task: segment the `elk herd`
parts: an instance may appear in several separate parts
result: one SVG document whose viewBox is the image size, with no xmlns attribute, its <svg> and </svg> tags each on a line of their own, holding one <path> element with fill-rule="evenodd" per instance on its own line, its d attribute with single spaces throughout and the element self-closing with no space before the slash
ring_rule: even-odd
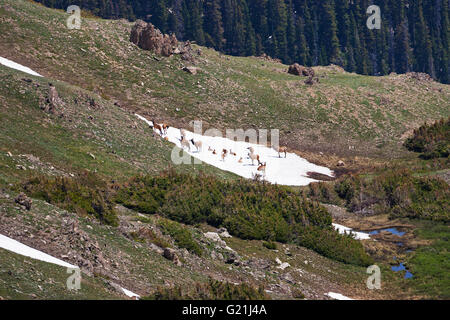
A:
<svg viewBox="0 0 450 320">
<path fill-rule="evenodd" d="M 185 129 L 180 129 L 180 138 L 177 138 L 180 142 L 182 148 L 187 150 L 191 153 L 191 146 L 195 147 L 195 151 L 199 153 L 203 151 L 203 144 L 201 140 L 195 140 L 194 138 L 188 139 Z M 253 147 L 248 147 L 247 150 L 248 150 L 246 159 L 250 160 L 252 166 L 255 166 L 255 162 L 258 164 L 257 171 L 263 178 L 265 178 L 266 172 L 266 166 L 267 162 L 262 162 L 259 153 L 258 155 Z M 236 152 L 234 152 L 230 149 L 217 150 L 210 146 L 209 145 L 207 151 L 215 155 L 220 155 L 221 161 L 225 162 L 228 159 L 236 159 L 237 163 L 243 164 L 244 158 L 242 156 L 238 156 Z M 155 132 L 159 133 L 165 140 L 168 140 L 167 134 L 170 127 L 167 123 L 157 124 L 153 118 L 152 120 L 152 125 L 150 125 L 151 129 Z M 278 153 L 278 157 L 281 158 L 281 154 L 285 153 L 284 154 L 284 158 L 288 157 L 287 156 L 287 147 L 283 146 L 273 148 Z"/>
</svg>

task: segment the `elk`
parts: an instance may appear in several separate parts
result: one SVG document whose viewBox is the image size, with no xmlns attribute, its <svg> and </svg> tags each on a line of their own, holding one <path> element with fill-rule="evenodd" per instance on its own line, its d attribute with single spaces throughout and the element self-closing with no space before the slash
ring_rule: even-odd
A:
<svg viewBox="0 0 450 320">
<path fill-rule="evenodd" d="M 184 129 L 180 129 L 181 139 L 185 138 L 186 136 L 186 131 Z"/>
<path fill-rule="evenodd" d="M 215 155 L 217 154 L 215 148 L 212 153 Z"/>
<path fill-rule="evenodd" d="M 254 160 L 257 160 L 259 165 L 263 164 L 260 161 L 259 155 L 255 154 L 254 151 L 253 147 L 250 147 L 246 149 L 250 150 L 249 157 L 252 161 L 252 165 L 254 164 Z"/>
<path fill-rule="evenodd" d="M 258 168 L 257 167 L 257 171 L 261 171 L 263 174 L 264 175 L 265 175 L 266 169 L 266 161 L 264 164 L 260 164 Z"/>
<path fill-rule="evenodd" d="M 285 155 L 285 159 L 287 156 L 287 148 L 286 146 L 282 146 L 274 149 L 278 152 L 279 158 L 281 158 L 281 153 L 284 153 Z"/>
<path fill-rule="evenodd" d="M 202 150 L 202 142 L 200 141 L 194 141 L 193 137 L 191 140 L 190 138 L 190 141 L 196 148 L 198 152 L 201 152 Z"/>
<path fill-rule="evenodd" d="M 154 130 L 158 130 L 160 131 L 160 135 L 163 135 L 163 131 L 162 127 L 158 124 L 156 122 L 154 119 L 152 119 L 153 127 Z"/>
<path fill-rule="evenodd" d="M 179 139 L 181 143 L 181 146 L 184 150 L 184 147 L 187 147 L 190 152 L 190 144 L 188 140 L 187 141 L 185 137 L 181 138 L 183 139 Z"/>
<path fill-rule="evenodd" d="M 263 180 L 265 178 L 266 174 L 266 161 L 264 164 L 260 164 L 258 168 L 257 167 L 257 171 L 263 172 L 262 173 Z"/>
<path fill-rule="evenodd" d="M 236 156 L 236 152 L 235 154 L 230 148 L 230 153 L 231 155 Z"/>
<path fill-rule="evenodd" d="M 167 124 L 163 123 L 162 126 L 163 130 L 165 135 L 167 135 L 167 131 L 169 127 L 170 128 L 171 127 Z"/>
<path fill-rule="evenodd" d="M 227 154 L 227 150 L 225 149 L 223 149 L 222 151 L 221 158 L 222 156 L 222 161 L 225 161 L 225 158 Z"/>
<path fill-rule="evenodd" d="M 257 160 L 259 165 L 260 164 L 261 164 L 260 160 L 259 155 L 252 153 L 247 154 L 249 155 L 249 157 L 252 161 L 252 165 L 254 164 L 254 160 Z"/>
</svg>

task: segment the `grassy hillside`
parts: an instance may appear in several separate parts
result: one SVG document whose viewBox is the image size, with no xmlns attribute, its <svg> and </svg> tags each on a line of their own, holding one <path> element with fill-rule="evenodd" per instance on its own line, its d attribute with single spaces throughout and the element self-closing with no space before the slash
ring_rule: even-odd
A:
<svg viewBox="0 0 450 320">
<path fill-rule="evenodd" d="M 210 278 L 236 283 L 245 283 L 256 288 L 263 285 L 272 298 L 295 298 L 299 292 L 311 299 L 325 299 L 324 292 L 337 291 L 353 296 L 376 298 L 394 292 L 387 287 L 382 293 L 365 291 L 365 268 L 337 262 L 302 247 L 277 243 L 279 251 L 269 250 L 259 240 L 247 241 L 235 237 L 226 239 L 227 245 L 233 249 L 236 263 L 225 263 L 231 253 L 219 244 L 206 238 L 202 233 L 215 230 L 207 225 L 187 226 L 156 216 L 144 216 L 124 208 L 117 208 L 120 212 L 121 227 L 115 228 L 100 224 L 94 219 L 83 218 L 40 200 L 34 200 L 32 209 L 28 211 L 14 204 L 15 193 L 0 193 L 0 233 L 12 237 L 30 246 L 72 263 L 88 260 L 93 264 L 83 266 L 81 291 L 76 294 L 65 291 L 66 276 L 64 268 L 24 258 L 0 249 L 0 296 L 7 299 L 29 299 L 34 294 L 40 299 L 57 298 L 66 299 L 101 299 L 126 297 L 118 294 L 110 284 L 115 283 L 143 296 L 151 295 L 163 287 L 181 286 L 187 289 L 199 283 L 208 283 Z M 202 256 L 184 249 L 185 242 L 180 242 L 177 236 L 181 232 L 190 234 L 191 240 L 202 247 Z M 155 249 L 155 245 L 173 248 L 181 259 L 181 267 L 166 259 Z M 292 266 L 282 271 L 278 268 L 277 257 Z M 76 234 L 67 232 L 76 229 Z"/>
<path fill-rule="evenodd" d="M 182 296 L 206 292 L 218 283 L 207 284 L 213 279 L 256 288 L 262 286 L 272 298 L 294 298 L 323 299 L 325 292 L 334 291 L 356 298 L 397 298 L 448 297 L 448 275 L 442 282 L 439 254 L 448 252 L 448 185 L 444 181 L 427 178 L 431 175 L 449 180 L 448 158 L 421 159 L 401 145 L 423 122 L 450 117 L 450 86 L 429 81 L 417 74 L 370 77 L 347 73 L 335 66 L 314 68 L 320 82 L 308 87 L 303 78 L 286 74 L 287 66 L 271 60 L 253 57 L 229 57 L 207 48 L 193 46 L 201 52 L 194 57 L 200 73 L 193 75 L 181 70 L 187 64 L 177 55 L 168 58 L 158 57 L 131 44 L 128 39 L 132 24 L 123 20 L 114 21 L 83 17 L 82 30 L 67 30 L 65 23 L 68 14 L 24 0 L 3 0 L 0 4 L 0 55 L 29 67 L 45 76 L 40 79 L 0 65 L 0 233 L 73 263 L 84 263 L 86 290 L 74 295 L 63 292 L 65 271 L 0 250 L 0 298 L 120 298 L 111 281 L 149 298 L 177 296 L 179 288 L 198 287 L 198 292 L 184 292 Z M 171 144 L 152 134 L 147 125 L 134 116 L 135 111 L 176 126 L 188 128 L 191 119 L 204 120 L 204 127 L 281 129 L 281 142 L 320 161 L 336 164 L 338 157 L 368 157 L 388 168 L 389 176 L 379 171 L 364 172 L 304 188 L 293 188 L 254 184 L 250 181 L 233 183 L 237 177 L 207 165 L 174 166 L 176 173 L 169 178 L 157 174 L 170 166 Z M 309 200 L 331 203 L 350 209 L 344 215 L 356 230 L 380 229 L 395 222 L 380 220 L 389 213 L 410 231 L 403 248 L 381 240 L 357 242 L 338 235 L 328 226 L 340 216 Z M 383 290 L 367 290 L 365 265 L 369 264 L 368 253 L 383 270 Z M 394 256 L 403 258 L 417 277 L 410 281 L 391 271 L 388 262 Z M 18 191 L 25 191 L 34 201 L 29 212 L 13 201 Z M 205 232 L 219 232 L 218 227 L 226 227 L 234 237 L 215 242 L 205 236 Z M 181 265 L 163 257 L 163 248 L 174 249 Z M 429 225 L 422 220 L 429 211 L 442 222 Z M 55 105 L 50 104 L 53 90 L 58 93 Z M 406 177 L 399 174 L 406 166 L 411 170 Z M 404 251 L 410 247 L 418 250 L 408 256 Z M 277 260 L 291 264 L 282 270 Z M 373 217 L 364 216 L 364 208 L 369 208 Z M 82 177 L 93 177 L 94 185 Z M 229 292 L 231 288 L 227 283 L 222 290 Z M 53 280 L 41 285 L 41 278 Z M 87 243 L 79 243 L 82 235 Z M 434 291 L 429 288 L 440 282 Z"/>
<path fill-rule="evenodd" d="M 143 51 L 129 42 L 129 35 L 132 24 L 126 21 L 109 21 L 92 18 L 83 18 L 81 30 L 68 30 L 65 25 L 67 14 L 61 11 L 51 10 L 25 0 L 5 0 L 0 7 L 1 16 L 0 33 L 0 55 L 22 62 L 48 77 L 66 81 L 98 94 L 107 100 L 120 102 L 124 107 L 152 115 L 178 125 L 187 127 L 190 119 L 202 119 L 206 125 L 222 128 L 277 128 L 281 130 L 283 142 L 298 150 L 321 151 L 327 153 L 378 156 L 399 156 L 407 151 L 399 147 L 406 134 L 426 120 L 432 120 L 449 116 L 450 86 L 427 81 L 411 75 L 393 75 L 386 77 L 370 77 L 346 73 L 336 67 L 320 67 L 314 68 L 321 82 L 311 87 L 303 83 L 305 79 L 286 74 L 287 65 L 252 57 L 246 58 L 224 56 L 211 49 L 201 48 L 202 54 L 196 58 L 200 73 L 194 76 L 180 70 L 185 63 L 178 55 L 167 58 L 154 57 L 150 52 Z"/>
<path fill-rule="evenodd" d="M 0 65 L 0 183 L 4 185 L 38 173 L 69 176 L 88 170 L 106 178 L 112 179 L 117 181 L 138 173 L 147 174 L 167 169 L 170 164 L 172 145 L 156 136 L 152 136 L 151 131 L 146 124 L 131 113 L 92 93 L 66 83 L 44 78 L 36 78 Z M 49 81 L 55 86 L 61 101 L 54 114 L 42 110 L 49 93 Z M 202 171 L 212 173 L 224 177 L 233 178 L 232 174 L 222 172 L 207 164 L 191 166 L 187 165 L 176 166 L 176 170 L 192 172 Z"/>
</svg>

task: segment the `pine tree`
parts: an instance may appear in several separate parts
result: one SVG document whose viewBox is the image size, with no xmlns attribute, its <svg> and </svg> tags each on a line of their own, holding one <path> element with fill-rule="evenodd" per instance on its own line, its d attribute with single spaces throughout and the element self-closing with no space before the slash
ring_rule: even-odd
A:
<svg viewBox="0 0 450 320">
<path fill-rule="evenodd" d="M 224 36 L 224 31 L 223 26 L 220 0 L 205 0 L 205 11 L 204 28 L 206 45 L 213 47 L 221 51 L 225 42 Z"/>
</svg>

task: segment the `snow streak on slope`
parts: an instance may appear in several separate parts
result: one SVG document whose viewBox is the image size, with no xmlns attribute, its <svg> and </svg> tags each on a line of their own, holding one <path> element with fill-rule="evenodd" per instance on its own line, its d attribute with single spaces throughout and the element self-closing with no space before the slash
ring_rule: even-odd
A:
<svg viewBox="0 0 450 320">
<path fill-rule="evenodd" d="M 77 269 L 78 267 L 70 264 L 62 260 L 58 259 L 43 252 L 32 248 L 19 242 L 15 240 L 0 234 L 0 247 L 9 251 L 38 260 L 54 264 L 73 269 Z"/>
<path fill-rule="evenodd" d="M 370 239 L 370 235 L 368 233 L 360 232 L 356 232 L 351 229 L 351 228 L 341 225 L 334 223 L 333 224 L 334 228 L 339 231 L 340 234 L 349 234 L 351 233 L 355 239 L 360 240 L 365 240 Z"/>
<path fill-rule="evenodd" d="M 354 300 L 354 299 L 347 297 L 341 294 L 332 292 L 328 292 L 327 295 L 332 298 L 336 300 Z"/>
<path fill-rule="evenodd" d="M 27 73 L 31 75 L 42 77 L 42 76 L 29 68 L 14 62 L 5 58 L 1 57 L 0 58 L 0 64 L 4 65 L 10 68 L 14 69 Z"/>
<path fill-rule="evenodd" d="M 246 148 L 253 147 L 256 154 L 260 156 L 260 161 L 267 164 L 265 180 L 274 184 L 294 186 L 304 186 L 317 180 L 312 179 L 307 176 L 307 172 L 315 172 L 326 175 L 332 176 L 333 172 L 327 168 L 313 164 L 293 153 L 287 153 L 286 159 L 283 153 L 280 159 L 278 154 L 274 149 L 260 145 L 241 141 L 235 141 L 221 137 L 203 136 L 186 130 L 187 140 L 201 141 L 203 145 L 203 151 L 197 151 L 195 146 L 190 143 L 190 152 L 185 147 L 185 151 L 190 155 L 206 163 L 214 166 L 222 170 L 231 172 L 245 178 L 251 179 L 257 173 L 262 174 L 258 169 L 257 161 L 252 162 L 248 157 L 249 150 Z M 180 129 L 174 128 L 168 128 L 166 139 L 181 148 L 180 136 L 181 137 Z M 152 122 L 137 114 L 136 116 L 151 126 Z M 226 158 L 223 161 L 221 155 L 223 148 L 228 151 Z M 216 151 L 216 155 L 207 149 L 210 148 Z M 230 155 L 230 150 L 237 155 L 236 156 Z M 237 162 L 242 158 L 242 163 Z"/>
<path fill-rule="evenodd" d="M 139 299 L 140 297 L 140 295 L 134 293 L 122 287 L 121 288 L 124 294 L 131 298 L 135 298 Z"/>
</svg>

